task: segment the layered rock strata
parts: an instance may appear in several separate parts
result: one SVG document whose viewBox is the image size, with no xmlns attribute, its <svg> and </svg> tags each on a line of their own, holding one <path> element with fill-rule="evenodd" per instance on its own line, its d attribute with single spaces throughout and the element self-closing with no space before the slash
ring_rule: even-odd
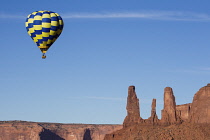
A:
<svg viewBox="0 0 210 140">
<path fill-rule="evenodd" d="M 122 125 L 103 125 L 83 124 L 69 124 L 49 123 L 37 123 L 33 122 L 13 121 L 1 121 L 0 124 L 0 140 L 103 140 L 105 135 L 122 128 Z"/>
<path fill-rule="evenodd" d="M 0 122 L 0 140 L 40 140 L 40 134 L 44 133 L 44 128 L 39 125 L 37 123 L 33 123 L 27 122 L 29 123 L 23 122 L 22 123 L 16 122 Z"/>
</svg>

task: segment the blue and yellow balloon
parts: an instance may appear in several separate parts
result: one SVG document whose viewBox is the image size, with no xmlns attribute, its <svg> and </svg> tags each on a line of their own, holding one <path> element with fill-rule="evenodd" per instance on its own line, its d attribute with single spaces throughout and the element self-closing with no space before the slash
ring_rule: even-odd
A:
<svg viewBox="0 0 210 140">
<path fill-rule="evenodd" d="M 29 15 L 28 16 L 25 23 L 26 28 L 29 35 L 37 45 L 40 49 L 43 55 L 42 56 L 43 59 L 47 58 L 45 54 L 50 47 L 56 40 L 60 35 L 63 29 L 64 24 L 62 19 L 60 15 L 54 12 L 50 11 L 37 11 L 35 12 L 34 12 Z"/>
</svg>

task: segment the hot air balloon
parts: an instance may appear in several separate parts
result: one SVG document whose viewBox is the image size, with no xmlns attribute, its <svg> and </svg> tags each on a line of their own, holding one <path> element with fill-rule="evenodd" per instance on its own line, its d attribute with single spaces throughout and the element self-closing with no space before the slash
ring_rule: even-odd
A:
<svg viewBox="0 0 210 140">
<path fill-rule="evenodd" d="M 45 10 L 43 11 L 38 11 L 34 12 L 29 15 L 28 16 L 25 23 L 26 28 L 28 33 L 41 51 L 43 55 L 42 56 L 43 59 L 47 58 L 45 54 L 50 47 L 56 40 L 60 35 L 62 31 L 64 24 L 62 19 L 60 15 L 54 12 Z"/>
</svg>

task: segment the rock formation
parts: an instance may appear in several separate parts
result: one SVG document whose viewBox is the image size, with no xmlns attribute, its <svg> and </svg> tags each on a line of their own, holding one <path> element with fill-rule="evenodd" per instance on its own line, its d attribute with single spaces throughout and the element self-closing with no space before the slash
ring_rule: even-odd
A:
<svg viewBox="0 0 210 140">
<path fill-rule="evenodd" d="M 44 128 L 35 123 L 27 123 L 23 122 L 21 123 L 15 122 L 11 123 L 1 122 L 0 127 L 0 140 L 32 140 L 40 140 L 40 134 L 44 132 Z"/>
<path fill-rule="evenodd" d="M 152 100 L 151 111 L 151 115 L 149 119 L 148 118 L 149 123 L 154 124 L 160 123 L 159 122 L 158 117 L 156 113 L 156 99 L 154 99 Z"/>
<path fill-rule="evenodd" d="M 54 124 L 47 123 L 43 124 L 39 124 L 43 127 L 48 130 L 49 130 L 59 136 L 65 140 L 103 140 L 106 133 L 107 134 L 108 134 L 114 131 L 118 130 L 122 128 L 122 125 L 103 125 L 85 124 Z"/>
<path fill-rule="evenodd" d="M 200 89 L 194 96 L 190 111 L 190 122 L 195 123 L 210 123 L 210 84 L 207 85 L 207 86 L 200 88 Z"/>
<path fill-rule="evenodd" d="M 136 95 L 135 88 L 135 86 L 129 86 L 128 90 L 127 105 L 126 107 L 127 113 L 126 119 L 125 117 L 123 124 L 123 127 L 127 127 L 131 125 L 137 124 L 141 122 L 142 118 L 140 117 L 139 100 Z"/>
<path fill-rule="evenodd" d="M 159 120 L 156 113 L 156 99 L 152 100 L 151 112 L 151 116 L 147 119 L 143 119 L 140 117 L 139 100 L 137 97 L 134 86 L 130 86 L 128 89 L 127 105 L 126 107 L 127 111 L 127 115 L 122 125 L 99 125 L 77 124 L 69 124 L 47 123 L 24 122 L 22 121 L 0 121 L 0 140 L 104 140 L 171 140 L 210 140 L 210 84 L 206 85 L 208 86 L 203 87 L 194 95 L 193 102 L 191 103 L 180 105 L 176 105 L 175 98 L 172 88 L 168 87 L 164 88 L 164 107 L 162 111 L 162 118 Z"/>
<path fill-rule="evenodd" d="M 164 124 L 173 124 L 177 123 L 177 119 L 178 121 L 176 114 L 176 107 L 175 96 L 174 96 L 172 88 L 168 87 L 167 86 L 164 90 L 164 109 L 162 111 L 162 115 L 161 122 Z"/>
<path fill-rule="evenodd" d="M 0 140 L 103 140 L 105 135 L 114 131 L 118 130 L 122 128 L 122 125 L 100 125 L 80 124 L 68 124 L 48 123 L 38 123 L 34 122 L 14 121 L 0 121 Z"/>
<path fill-rule="evenodd" d="M 189 104 L 177 105 L 176 108 L 176 114 L 179 119 L 183 121 L 187 122 L 190 114 L 191 104 L 192 103 L 187 103 Z"/>
<path fill-rule="evenodd" d="M 193 102 L 191 103 L 180 105 L 176 105 L 175 99 L 172 88 L 168 87 L 164 88 L 164 107 L 162 111 L 162 116 L 161 120 L 158 120 L 155 109 L 156 105 L 156 101 L 154 98 L 152 104 L 151 117 L 148 119 L 141 119 L 140 124 L 137 120 L 136 124 L 131 121 L 126 121 L 126 126 L 122 129 L 112 133 L 105 136 L 104 140 L 195 140 L 210 140 L 210 84 L 206 85 L 208 86 L 203 87 L 194 95 Z M 131 98 L 129 93 L 128 95 L 129 103 L 136 102 L 138 101 L 135 93 L 135 98 Z M 132 111 L 130 107 L 128 112 L 137 112 L 137 107 Z M 126 120 L 128 116 L 132 119 L 132 116 L 127 115 L 125 119 Z"/>
</svg>

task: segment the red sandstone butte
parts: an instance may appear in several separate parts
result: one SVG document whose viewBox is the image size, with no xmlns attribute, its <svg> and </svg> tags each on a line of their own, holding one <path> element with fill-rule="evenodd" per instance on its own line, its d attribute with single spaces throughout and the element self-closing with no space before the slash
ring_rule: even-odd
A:
<svg viewBox="0 0 210 140">
<path fill-rule="evenodd" d="M 208 84 L 208 85 L 201 88 L 200 89 L 194 96 L 190 111 L 190 122 L 195 123 L 210 123 L 210 84 Z"/>
</svg>

